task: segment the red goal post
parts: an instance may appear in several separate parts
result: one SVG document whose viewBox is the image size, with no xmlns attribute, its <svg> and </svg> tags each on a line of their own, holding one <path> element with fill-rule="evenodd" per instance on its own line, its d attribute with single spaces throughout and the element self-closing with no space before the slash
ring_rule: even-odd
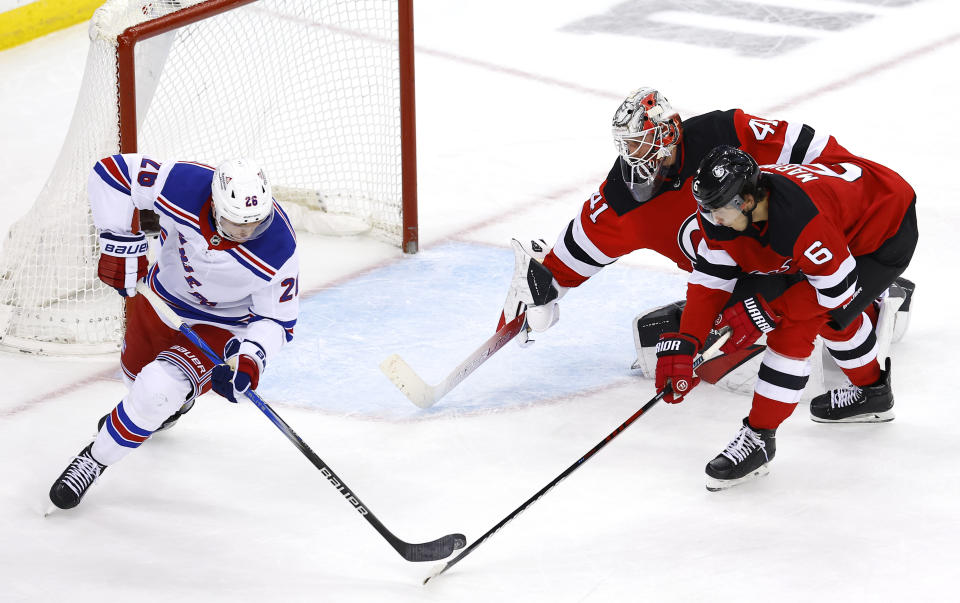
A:
<svg viewBox="0 0 960 603">
<path fill-rule="evenodd" d="M 71 126 L 50 177 L 30 212 L 12 227 L 0 258 L 0 344 L 24 351 L 65 354 L 118 350 L 124 325 L 121 298 L 96 280 L 97 239 L 85 193 L 87 175 L 97 159 L 118 152 L 145 152 L 159 159 L 185 159 L 215 164 L 229 157 L 246 156 L 260 161 L 274 185 L 274 191 L 300 231 L 337 235 L 369 234 L 415 254 L 418 244 L 412 0 L 108 0 L 91 19 L 87 64 Z"/>
</svg>

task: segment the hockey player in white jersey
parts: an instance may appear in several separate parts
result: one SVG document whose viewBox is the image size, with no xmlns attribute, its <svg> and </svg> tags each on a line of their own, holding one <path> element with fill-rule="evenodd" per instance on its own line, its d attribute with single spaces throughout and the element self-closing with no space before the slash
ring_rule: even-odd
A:
<svg viewBox="0 0 960 603">
<path fill-rule="evenodd" d="M 216 168 L 188 161 L 160 162 L 142 154 L 121 154 L 100 159 L 89 176 L 88 191 L 95 224 L 100 233 L 101 255 L 98 270 L 100 279 L 126 297 L 133 297 L 121 354 L 122 370 L 130 385 L 128 393 L 101 422 L 97 436 L 70 463 L 50 489 L 50 500 L 62 510 L 75 507 L 100 474 L 191 408 L 196 397 L 212 389 L 233 403 L 249 388 L 256 389 L 269 359 L 291 338 L 298 315 L 298 256 L 294 230 L 282 209 L 272 197 L 270 183 L 257 165 L 246 159 L 229 160 Z M 136 296 L 136 283 L 145 277 L 151 289 L 215 350 L 223 352 L 225 364 L 215 365 L 178 330 L 165 322 L 142 296 Z M 135 208 L 155 211 L 160 217 L 160 248 L 157 261 L 147 269 L 148 244 L 143 233 L 131 231 Z"/>
</svg>

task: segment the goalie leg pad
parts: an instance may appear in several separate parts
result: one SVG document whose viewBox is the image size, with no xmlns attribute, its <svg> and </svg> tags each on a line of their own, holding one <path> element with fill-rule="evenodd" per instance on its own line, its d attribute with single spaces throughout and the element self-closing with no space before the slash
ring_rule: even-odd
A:
<svg viewBox="0 0 960 603">
<path fill-rule="evenodd" d="M 901 276 L 896 279 L 894 283 L 888 290 L 890 297 L 902 297 L 903 301 L 894 315 L 891 343 L 895 343 L 901 341 L 905 335 L 909 325 L 912 299 L 915 289 L 915 283 Z"/>
<path fill-rule="evenodd" d="M 630 369 L 640 369 L 644 377 L 653 378 L 655 374 L 657 360 L 655 348 L 661 335 L 668 332 L 675 332 L 679 330 L 681 314 L 686 300 L 680 300 L 675 302 L 646 311 L 636 316 L 633 321 L 632 328 L 637 357 Z"/>
</svg>

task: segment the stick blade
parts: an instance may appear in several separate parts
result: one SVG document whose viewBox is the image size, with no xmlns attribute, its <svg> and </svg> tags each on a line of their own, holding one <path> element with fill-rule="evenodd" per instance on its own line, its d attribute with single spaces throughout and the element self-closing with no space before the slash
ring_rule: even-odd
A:
<svg viewBox="0 0 960 603">
<path fill-rule="evenodd" d="M 404 360 L 397 354 L 393 354 L 384 360 L 380 365 L 380 369 L 395 386 L 409 399 L 417 406 L 424 409 L 432 406 L 436 401 L 432 387 L 422 380 Z"/>
<path fill-rule="evenodd" d="M 424 543 L 414 544 L 408 544 L 398 551 L 407 561 L 416 562 L 421 562 L 438 561 L 449 557 L 455 550 L 463 548 L 466 544 L 466 537 L 462 534 L 457 533 L 455 534 L 449 534 L 436 540 Z"/>
<path fill-rule="evenodd" d="M 703 362 L 696 370 L 697 375 L 705 382 L 712 384 L 716 384 L 719 380 L 756 356 L 764 352 L 767 346 L 755 344 L 729 354 L 723 354 Z"/>
</svg>

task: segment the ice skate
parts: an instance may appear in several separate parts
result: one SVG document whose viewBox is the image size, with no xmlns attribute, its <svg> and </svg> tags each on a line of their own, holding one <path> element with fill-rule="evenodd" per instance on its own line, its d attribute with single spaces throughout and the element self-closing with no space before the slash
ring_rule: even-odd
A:
<svg viewBox="0 0 960 603">
<path fill-rule="evenodd" d="M 70 463 L 51 488 L 49 495 L 51 502 L 60 509 L 70 509 L 77 506 L 88 489 L 99 477 L 107 467 L 95 460 L 91 454 L 92 443 L 84 448 Z"/>
<path fill-rule="evenodd" d="M 887 422 L 893 420 L 895 415 L 892 410 L 894 402 L 890 381 L 891 365 L 888 357 L 879 383 L 864 387 L 851 385 L 831 390 L 812 399 L 810 405 L 811 419 L 816 422 L 828 423 L 841 422 L 855 422 L 860 423 Z"/>
<path fill-rule="evenodd" d="M 744 417 L 743 426 L 738 434 L 725 450 L 706 465 L 707 480 L 706 487 L 709 491 L 723 490 L 769 473 L 768 463 L 774 458 L 776 446 L 775 429 L 755 429 L 750 426 L 748 419 Z"/>
</svg>

